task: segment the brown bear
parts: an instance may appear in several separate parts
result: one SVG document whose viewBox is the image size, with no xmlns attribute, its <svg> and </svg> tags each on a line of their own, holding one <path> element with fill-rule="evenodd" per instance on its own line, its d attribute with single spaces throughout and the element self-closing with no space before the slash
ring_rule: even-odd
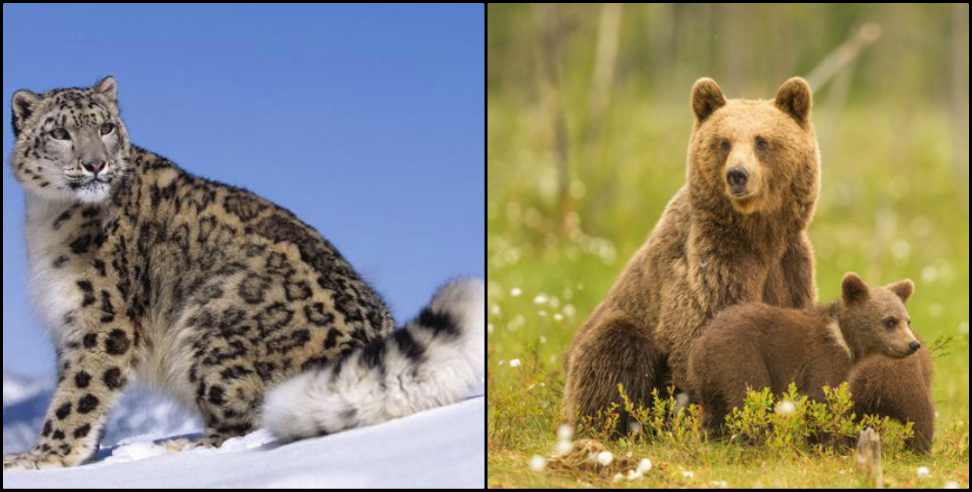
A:
<svg viewBox="0 0 972 492">
<path fill-rule="evenodd" d="M 801 78 L 791 78 L 782 84 L 773 100 L 725 99 L 714 80 L 704 77 L 695 83 L 690 94 L 694 123 L 688 147 L 687 182 L 670 201 L 649 238 L 629 262 L 609 292 L 575 336 L 566 357 L 566 383 L 563 414 L 570 423 L 582 416 L 596 417 L 601 410 L 620 400 L 616 385 L 622 384 L 634 404 L 648 404 L 651 390 L 672 384 L 682 389 L 686 381 L 688 349 L 709 319 L 726 307 L 746 301 L 798 308 L 811 306 L 815 295 L 813 254 L 806 230 L 814 212 L 819 186 L 819 153 L 811 120 L 811 87 Z M 628 416 L 621 412 L 617 432 L 627 431 Z"/>
<path fill-rule="evenodd" d="M 868 287 L 857 274 L 849 273 L 843 277 L 841 300 L 799 310 L 754 303 L 741 304 L 725 309 L 709 323 L 703 335 L 694 343 L 689 355 L 689 392 L 691 400 L 702 404 L 704 426 L 718 435 L 727 412 L 743 403 L 747 389 L 769 388 L 776 396 L 784 393 L 792 381 L 799 392 L 819 401 L 824 401 L 823 386 L 835 387 L 845 381 L 855 364 L 870 357 L 881 357 L 893 365 L 922 348 L 921 344 L 911 331 L 910 318 L 904 304 L 914 291 L 912 280 L 905 279 L 883 287 Z M 881 376 L 881 380 L 898 387 L 899 383 Z M 921 399 L 929 398 L 926 390 Z"/>
<path fill-rule="evenodd" d="M 901 360 L 896 360 L 875 355 L 864 359 L 854 366 L 848 378 L 850 390 L 854 400 L 854 412 L 859 415 L 872 414 L 891 417 L 902 422 L 913 421 L 914 436 L 906 443 L 914 451 L 925 453 L 930 452 L 934 433 L 935 408 L 931 395 L 932 364 L 928 349 L 923 345 L 915 355 Z"/>
</svg>

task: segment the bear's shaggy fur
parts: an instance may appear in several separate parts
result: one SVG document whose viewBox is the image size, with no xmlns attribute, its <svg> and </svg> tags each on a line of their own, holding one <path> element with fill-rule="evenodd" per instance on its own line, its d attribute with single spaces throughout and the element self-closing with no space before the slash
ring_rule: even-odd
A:
<svg viewBox="0 0 972 492">
<path fill-rule="evenodd" d="M 904 358 L 919 350 L 920 344 L 910 329 L 910 319 L 904 304 L 913 292 L 913 283 L 907 279 L 882 287 L 869 288 L 855 273 L 847 273 L 842 281 L 842 298 L 838 301 L 802 310 L 782 308 L 759 303 L 748 303 L 726 308 L 710 322 L 704 334 L 693 345 L 689 358 L 689 391 L 691 400 L 702 403 L 706 428 L 717 433 L 730 409 L 742 405 L 748 389 L 759 390 L 767 386 L 776 395 L 784 393 L 791 382 L 795 384 L 799 392 L 819 401 L 824 401 L 823 386 L 835 387 L 847 379 L 852 368 L 857 362 L 876 354 L 895 365 L 904 361 L 891 360 Z"/>
<path fill-rule="evenodd" d="M 634 403 L 647 404 L 651 390 L 671 384 L 683 388 L 686 381 L 688 349 L 709 319 L 726 307 L 743 302 L 758 302 L 796 308 L 811 306 L 814 299 L 813 254 L 806 230 L 814 211 L 819 185 L 819 154 L 810 115 L 812 90 L 804 80 L 794 77 L 782 84 L 773 100 L 725 99 L 716 82 L 704 77 L 694 84 L 690 103 L 695 119 L 688 148 L 687 183 L 672 198 L 648 240 L 629 262 L 610 291 L 576 335 L 567 354 L 564 417 L 571 423 L 581 416 L 594 416 L 618 399 L 617 385 L 621 383 Z M 627 417 L 622 413 L 618 431 L 626 431 Z"/>
<path fill-rule="evenodd" d="M 914 435 L 907 443 L 910 448 L 919 452 L 926 453 L 930 451 L 934 432 L 935 409 L 931 394 L 932 362 L 927 348 L 923 344 L 915 355 L 899 361 L 876 355 L 864 359 L 854 366 L 849 375 L 849 387 L 854 400 L 854 411 L 857 415 L 872 414 L 891 417 L 901 422 L 913 421 Z"/>
</svg>

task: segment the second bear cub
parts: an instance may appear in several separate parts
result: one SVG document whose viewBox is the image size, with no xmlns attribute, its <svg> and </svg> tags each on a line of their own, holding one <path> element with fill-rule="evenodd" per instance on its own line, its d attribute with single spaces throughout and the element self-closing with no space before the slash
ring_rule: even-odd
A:
<svg viewBox="0 0 972 492">
<path fill-rule="evenodd" d="M 894 358 L 904 358 L 920 349 L 920 343 L 910 329 L 910 318 L 904 304 L 914 291 L 914 284 L 908 278 L 883 287 L 869 288 L 856 273 L 847 273 L 842 280 L 842 296 L 840 300 L 805 310 L 788 309 L 757 303 L 741 304 L 723 310 L 710 323 L 702 336 L 694 343 L 689 356 L 690 397 L 703 405 L 703 422 L 707 429 L 718 431 L 727 413 L 734 407 L 742 405 L 748 388 L 757 390 L 767 387 L 776 395 L 783 393 L 792 381 L 800 392 L 813 399 L 824 400 L 823 385 L 835 387 L 846 380 L 854 364 L 868 355 L 879 354 Z"/>
</svg>

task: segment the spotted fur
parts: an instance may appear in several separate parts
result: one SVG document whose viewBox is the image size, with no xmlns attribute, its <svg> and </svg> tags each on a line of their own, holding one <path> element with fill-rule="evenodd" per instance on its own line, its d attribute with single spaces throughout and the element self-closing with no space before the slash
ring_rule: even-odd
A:
<svg viewBox="0 0 972 492">
<path fill-rule="evenodd" d="M 447 285 L 438 292 L 429 307 L 403 329 L 397 330 L 385 338 L 373 341 L 318 369 L 305 373 L 274 388 L 268 395 L 264 416 L 266 427 L 277 436 L 288 440 L 333 433 L 352 428 L 380 423 L 453 402 L 464 397 L 482 377 L 484 365 L 484 290 L 481 281 L 465 280 Z"/>
<path fill-rule="evenodd" d="M 13 127 L 16 143 L 10 163 L 15 177 L 27 191 L 27 239 L 33 297 L 57 347 L 59 382 L 36 447 L 28 453 L 4 458 L 4 469 L 30 469 L 79 465 L 95 453 L 108 411 L 127 386 L 136 379 L 165 390 L 202 415 L 207 431 L 202 445 L 214 446 L 259 427 L 267 390 L 288 380 L 301 381 L 341 366 L 408 374 L 387 391 L 389 418 L 456 400 L 482 366 L 482 307 L 468 305 L 469 296 L 437 297 L 424 319 L 399 332 L 385 302 L 359 275 L 331 243 L 289 211 L 246 190 L 193 175 L 158 154 L 131 144 L 117 105 L 117 82 L 108 76 L 90 88 L 57 89 L 41 94 L 21 90 L 13 96 Z M 332 408 L 290 408 L 290 412 L 314 414 L 331 412 L 345 417 L 343 426 L 326 426 L 327 433 L 377 421 L 368 409 L 379 397 L 345 381 L 328 387 L 341 393 L 316 400 L 294 400 L 295 405 L 336 405 Z M 391 400 L 403 394 L 410 404 L 398 406 Z M 462 293 L 473 289 L 463 282 Z"/>
</svg>

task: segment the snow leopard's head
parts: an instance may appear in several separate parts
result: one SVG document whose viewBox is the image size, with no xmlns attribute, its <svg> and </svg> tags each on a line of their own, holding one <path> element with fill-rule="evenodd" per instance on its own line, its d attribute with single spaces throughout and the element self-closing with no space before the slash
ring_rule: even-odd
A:
<svg viewBox="0 0 972 492">
<path fill-rule="evenodd" d="M 25 90 L 17 90 L 12 97 L 13 130 L 16 141 L 11 161 L 14 176 L 28 192 L 52 200 L 66 200 L 98 203 L 108 197 L 113 187 L 130 168 L 128 158 L 130 147 L 127 130 L 121 118 L 117 102 L 117 84 L 113 77 L 107 76 L 90 88 L 71 88 L 57 89 L 41 94 Z"/>
</svg>

